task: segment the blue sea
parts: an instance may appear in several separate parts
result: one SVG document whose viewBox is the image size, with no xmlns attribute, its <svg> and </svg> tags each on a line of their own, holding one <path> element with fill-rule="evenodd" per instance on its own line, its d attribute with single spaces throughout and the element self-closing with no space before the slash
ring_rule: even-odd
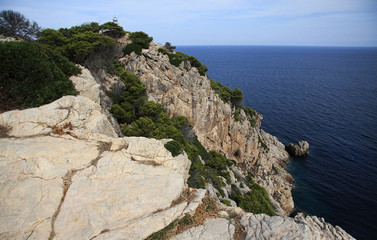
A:
<svg viewBox="0 0 377 240">
<path fill-rule="evenodd" d="M 286 168 L 292 174 L 295 180 L 293 195 L 296 209 L 307 214 L 322 217 L 331 224 L 340 226 L 357 239 L 377 239 L 377 48 L 310 47 L 246 46 L 178 46 L 177 50 L 196 57 L 209 68 L 209 77 L 225 85 L 242 89 L 245 97 L 244 104 L 263 114 L 262 129 L 278 137 L 283 144 L 296 143 L 301 140 L 307 140 L 310 145 L 310 153 L 308 157 L 291 159 Z"/>
</svg>

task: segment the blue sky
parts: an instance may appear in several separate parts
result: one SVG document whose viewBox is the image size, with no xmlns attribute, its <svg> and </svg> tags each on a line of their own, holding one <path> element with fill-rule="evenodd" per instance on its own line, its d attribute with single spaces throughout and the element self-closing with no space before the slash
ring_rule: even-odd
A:
<svg viewBox="0 0 377 240">
<path fill-rule="evenodd" d="M 121 26 L 128 31 L 144 31 L 154 38 L 155 42 L 164 43 L 168 41 L 175 45 L 283 45 L 306 46 L 377 46 L 377 0 L 158 0 L 139 0 L 135 1 L 125 0 L 106 1 L 94 0 L 81 1 L 77 0 L 56 1 L 38 0 L 0 0 L 0 9 L 18 11 L 44 28 L 54 28 L 69 27 L 92 21 L 103 23 L 110 21 L 116 16 Z"/>
</svg>

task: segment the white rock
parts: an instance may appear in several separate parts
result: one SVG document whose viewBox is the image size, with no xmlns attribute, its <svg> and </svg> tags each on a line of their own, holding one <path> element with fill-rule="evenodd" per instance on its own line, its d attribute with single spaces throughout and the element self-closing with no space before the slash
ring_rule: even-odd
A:
<svg viewBox="0 0 377 240">
<path fill-rule="evenodd" d="M 62 98 L 50 104 L 39 108 L 8 112 L 0 114 L 0 124 L 12 127 L 9 134 L 13 137 L 0 138 L 0 239 L 144 239 L 151 234 L 165 227 L 186 212 L 195 210 L 205 193 L 199 190 L 197 197 L 191 204 L 186 200 L 178 204 L 171 204 L 179 197 L 186 186 L 190 162 L 185 154 L 174 157 L 163 145 L 169 140 L 159 140 L 143 138 L 113 138 L 111 128 L 106 128 L 106 117 L 101 113 L 99 105 L 84 97 L 71 97 Z M 52 126 L 63 125 L 68 122 L 72 125 L 69 129 L 63 129 L 62 135 L 52 133 Z M 77 137 L 77 133 L 85 133 L 86 138 Z"/>
<path fill-rule="evenodd" d="M 105 115 L 103 114 L 100 106 L 87 98 L 80 96 L 65 96 L 49 104 L 37 108 L 33 108 L 20 111 L 18 110 L 6 112 L 0 115 L 0 125 L 8 126 L 10 129 L 8 136 L 23 137 L 49 134 L 53 132 L 67 133 L 80 138 L 89 138 L 91 134 L 96 133 L 102 134 L 113 137 L 116 137 L 117 135 Z"/>
<path fill-rule="evenodd" d="M 322 220 L 320 225 L 317 222 L 318 218 L 307 216 L 304 221 L 302 216 L 294 218 L 275 216 L 271 217 L 263 214 L 256 215 L 248 213 L 242 217 L 241 224 L 245 227 L 246 239 L 297 239 L 314 240 L 337 239 L 355 239 L 342 229 L 339 227 L 334 227 L 330 224 Z"/>
<path fill-rule="evenodd" d="M 79 94 L 81 96 L 83 96 L 93 101 L 98 104 L 100 104 L 100 85 L 97 83 L 92 75 L 89 70 L 79 65 L 80 68 L 82 72 L 79 75 L 75 76 L 71 76 L 70 79 L 73 83 L 76 90 Z"/>
<path fill-rule="evenodd" d="M 235 229 L 234 225 L 230 223 L 227 219 L 223 218 L 214 218 L 210 219 L 207 219 L 203 225 L 197 227 L 191 228 L 182 233 L 171 238 L 174 240 L 191 240 L 195 239 L 206 240 L 229 240 L 233 239 L 233 234 L 234 236 Z"/>
</svg>

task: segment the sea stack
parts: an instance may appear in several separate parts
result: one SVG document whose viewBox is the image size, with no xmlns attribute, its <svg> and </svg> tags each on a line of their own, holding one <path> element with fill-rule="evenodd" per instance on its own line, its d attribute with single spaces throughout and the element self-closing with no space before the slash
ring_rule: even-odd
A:
<svg viewBox="0 0 377 240">
<path fill-rule="evenodd" d="M 289 153 L 290 156 L 296 157 L 300 157 L 305 156 L 308 154 L 309 150 L 309 144 L 307 141 L 303 140 L 298 143 L 298 145 L 295 145 L 291 143 L 289 145 L 285 146 L 285 150 Z"/>
</svg>

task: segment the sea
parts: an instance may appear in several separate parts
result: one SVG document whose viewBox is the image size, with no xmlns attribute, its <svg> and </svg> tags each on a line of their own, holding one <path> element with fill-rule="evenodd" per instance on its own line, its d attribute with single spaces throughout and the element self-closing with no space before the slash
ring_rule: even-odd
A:
<svg viewBox="0 0 377 240">
<path fill-rule="evenodd" d="M 377 239 L 377 48 L 335 47 L 251 46 L 178 46 L 176 50 L 194 56 L 210 69 L 207 73 L 210 78 L 232 88 L 239 88 L 243 90 L 244 104 L 263 114 L 262 129 L 275 136 L 285 145 L 307 139 L 310 145 L 309 156 L 302 158 L 292 158 L 286 168 L 294 179 L 293 197 L 297 211 L 324 218 L 327 222 L 341 227 L 357 239 Z"/>
</svg>

